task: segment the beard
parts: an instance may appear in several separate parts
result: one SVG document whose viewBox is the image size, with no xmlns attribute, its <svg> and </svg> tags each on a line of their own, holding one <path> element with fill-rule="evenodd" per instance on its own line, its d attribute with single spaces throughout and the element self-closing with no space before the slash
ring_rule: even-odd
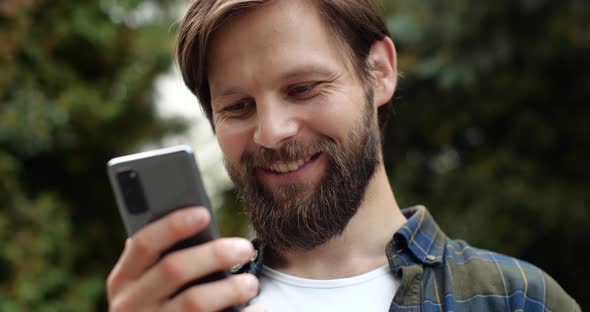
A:
<svg viewBox="0 0 590 312">
<path fill-rule="evenodd" d="M 262 241 L 275 252 L 281 254 L 290 251 L 307 251 L 319 246 L 342 234 L 362 203 L 367 186 L 380 161 L 380 138 L 372 107 L 372 96 L 366 95 L 366 104 L 360 117 L 349 131 L 345 143 L 340 146 L 330 138 L 323 136 L 311 143 L 304 143 L 292 140 L 275 150 L 262 147 L 254 152 L 245 152 L 240 161 L 241 165 L 238 170 L 229 161 L 225 162 L 230 177 L 236 185 L 239 197 L 250 219 L 257 238 Z M 303 159 L 313 154 L 312 161 L 321 153 L 327 158 L 327 168 L 315 190 L 309 181 L 286 185 L 277 185 L 272 192 L 257 179 L 255 172 L 256 168 L 267 168 L 268 164 L 278 160 L 286 162 Z M 311 194 L 304 194 L 305 189 L 312 188 Z"/>
</svg>

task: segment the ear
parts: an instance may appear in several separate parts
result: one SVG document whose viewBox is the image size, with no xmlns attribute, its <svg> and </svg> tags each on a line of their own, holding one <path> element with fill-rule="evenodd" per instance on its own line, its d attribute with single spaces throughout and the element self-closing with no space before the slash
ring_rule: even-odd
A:
<svg viewBox="0 0 590 312">
<path fill-rule="evenodd" d="M 378 107 L 389 102 L 395 91 L 397 84 L 397 79 L 398 75 L 397 68 L 396 50 L 392 40 L 387 35 L 384 39 L 374 42 L 372 46 L 367 60 L 373 77 L 372 86 L 373 84 L 375 106 Z"/>
</svg>

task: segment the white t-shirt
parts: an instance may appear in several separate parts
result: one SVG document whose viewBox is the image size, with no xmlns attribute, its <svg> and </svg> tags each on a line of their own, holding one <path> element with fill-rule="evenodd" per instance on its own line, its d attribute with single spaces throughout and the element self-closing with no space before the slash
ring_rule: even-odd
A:
<svg viewBox="0 0 590 312">
<path fill-rule="evenodd" d="M 259 296 L 252 300 L 251 304 L 260 304 L 264 306 L 271 312 L 303 311 L 307 312 L 320 311 L 375 311 L 379 312 L 388 311 L 395 293 L 399 287 L 399 282 L 393 275 L 389 266 L 385 265 L 367 273 L 348 278 L 321 280 L 301 278 L 282 273 L 264 266 L 260 277 L 261 290 Z"/>
</svg>

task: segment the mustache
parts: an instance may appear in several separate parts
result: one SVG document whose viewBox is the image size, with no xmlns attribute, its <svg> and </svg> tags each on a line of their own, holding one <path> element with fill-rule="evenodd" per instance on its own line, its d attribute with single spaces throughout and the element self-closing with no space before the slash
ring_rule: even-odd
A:
<svg viewBox="0 0 590 312">
<path fill-rule="evenodd" d="M 241 163 L 244 169 L 252 169 L 258 167 L 265 167 L 274 162 L 278 161 L 285 162 L 294 161 L 306 158 L 321 152 L 327 152 L 331 154 L 334 151 L 336 144 L 330 137 L 323 136 L 311 143 L 305 143 L 298 141 L 289 141 L 277 149 L 272 149 L 261 147 L 252 152 L 244 152 L 240 160 Z"/>
</svg>

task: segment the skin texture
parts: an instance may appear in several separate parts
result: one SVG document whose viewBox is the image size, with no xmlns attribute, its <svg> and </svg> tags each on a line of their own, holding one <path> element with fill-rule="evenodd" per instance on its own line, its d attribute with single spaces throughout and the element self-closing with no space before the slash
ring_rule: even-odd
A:
<svg viewBox="0 0 590 312">
<path fill-rule="evenodd" d="M 365 109 L 351 128 L 347 146 L 339 146 L 327 137 L 323 136 L 316 142 L 309 144 L 292 141 L 276 151 L 261 148 L 258 154 L 245 153 L 240 164 L 242 170 L 235 169 L 231 164 L 227 163 L 228 171 L 238 188 L 242 201 L 256 232 L 256 237 L 277 253 L 295 250 L 304 251 L 314 249 L 342 233 L 358 209 L 366 188 L 379 162 L 378 155 L 379 136 L 376 127 L 367 127 L 367 120 L 372 120 L 372 110 Z M 327 165 L 323 179 L 313 191 L 306 191 L 310 183 L 306 178 L 322 159 L 326 159 Z M 267 167 L 270 162 L 276 167 L 276 162 L 296 163 L 298 165 L 289 165 L 291 172 L 281 173 Z M 274 191 L 269 190 L 261 181 L 265 177 L 272 178 L 276 177 L 285 184 L 275 184 Z"/>
<path fill-rule="evenodd" d="M 350 132 L 361 120 L 369 130 L 377 126 L 376 109 L 390 100 L 395 90 L 397 79 L 394 47 L 389 37 L 374 43 L 368 58 L 374 78 L 370 86 L 373 96 L 367 103 L 366 87 L 352 68 L 346 55 L 323 24 L 316 7 L 311 2 L 279 0 L 234 17 L 214 34 L 208 54 L 213 56 L 208 61 L 215 131 L 226 161 L 240 171 L 244 155 L 266 151 L 276 157 L 287 144 L 295 144 L 302 148 L 325 137 L 341 151 L 355 145 Z M 217 270 L 228 270 L 235 264 L 248 262 L 254 252 L 250 241 L 239 238 L 224 238 L 169 254 L 160 260 L 159 255 L 177 241 L 203 230 L 211 219 L 205 209 L 196 207 L 180 210 L 145 227 L 128 240 L 121 256 L 107 280 L 107 292 L 111 311 L 217 311 L 225 307 L 245 303 L 257 293 L 258 281 L 252 275 L 243 274 L 212 283 L 195 286 L 172 298 L 171 293 L 187 281 L 195 279 Z M 365 195 L 341 234 L 314 248 L 286 250 L 275 257 L 269 257 L 267 265 L 289 274 L 316 279 L 346 277 L 365 273 L 386 263 L 384 247 L 405 220 L 398 207 L 378 153 L 379 162 L 366 186 Z M 327 176 L 330 160 L 325 154 L 321 154 L 308 169 L 287 177 L 256 171 L 256 179 L 268 193 L 279 198 L 286 188 L 295 189 L 300 198 L 310 198 Z M 264 311 L 262 306 L 250 306 L 245 311 Z M 280 165 L 281 156 L 273 161 Z M 369 121 L 363 121 L 363 116 L 370 116 Z M 363 114 L 367 110 L 373 110 L 370 115 Z"/>
<path fill-rule="evenodd" d="M 219 143 L 223 151 L 229 172 L 241 193 L 258 237 L 266 241 L 287 266 L 282 269 L 289 270 L 289 259 L 324 258 L 311 256 L 330 245 L 340 249 L 348 245 L 355 234 L 344 235 L 352 218 L 356 218 L 358 210 L 374 210 L 379 213 L 399 210 L 385 176 L 382 164 L 377 158 L 377 168 L 370 168 L 371 159 L 356 158 L 345 152 L 351 150 L 364 151 L 376 148 L 376 154 L 380 154 L 378 139 L 369 140 L 377 135 L 376 109 L 389 101 L 395 88 L 396 78 L 393 44 L 388 38 L 375 45 L 370 57 L 374 80 L 368 85 L 363 83 L 348 58 L 325 25 L 314 4 L 304 1 L 277 1 L 237 17 L 219 29 L 211 42 L 208 63 L 214 125 Z M 347 166 L 333 167 L 335 153 L 320 152 L 318 158 L 293 174 L 277 174 L 269 171 L 268 167 L 298 159 L 306 159 L 305 151 L 318 152 L 313 146 L 326 137 L 345 158 L 349 160 L 354 174 L 340 176 L 330 181 L 335 172 L 341 173 Z M 362 199 L 365 190 L 373 193 L 372 199 L 382 199 L 380 207 L 362 208 L 370 202 L 365 199 L 363 205 L 350 194 Z M 375 259 L 362 259 L 374 263 L 386 263 L 382 247 Z M 350 181 L 361 178 L 360 183 L 324 185 L 336 181 Z M 286 153 L 284 148 L 294 146 L 292 153 Z M 328 195 L 334 190 L 340 191 L 333 198 Z M 362 177 L 364 171 L 369 171 L 368 177 Z M 359 225 L 358 231 L 364 231 L 364 225 Z M 388 220 L 401 218 L 397 215 Z"/>
<path fill-rule="evenodd" d="M 226 166 L 239 191 L 244 205 L 256 232 L 256 236 L 278 253 L 295 250 L 303 251 L 310 250 L 341 234 L 357 211 L 368 183 L 379 161 L 379 135 L 374 122 L 373 89 L 363 84 L 345 56 L 317 14 L 317 8 L 304 2 L 290 3 L 278 3 L 274 14 L 265 19 L 268 7 L 241 16 L 218 31 L 211 45 L 211 56 L 208 63 L 214 123 L 218 139 L 226 159 Z M 278 172 L 271 168 L 296 162 L 301 168 L 287 174 Z M 316 15 L 311 20 L 298 17 Z M 280 28 L 273 26 L 283 22 Z"/>
</svg>

